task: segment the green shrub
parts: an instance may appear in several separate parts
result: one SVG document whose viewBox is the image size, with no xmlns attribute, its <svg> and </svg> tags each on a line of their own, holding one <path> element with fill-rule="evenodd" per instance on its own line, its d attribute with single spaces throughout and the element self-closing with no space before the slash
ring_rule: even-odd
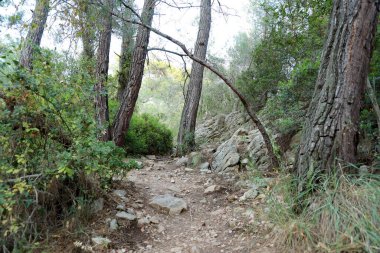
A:
<svg viewBox="0 0 380 253">
<path fill-rule="evenodd" d="M 125 151 L 111 142 L 101 142 L 96 139 L 96 125 L 93 118 L 93 83 L 79 61 L 74 60 L 70 61 L 58 54 L 47 50 L 40 50 L 33 63 L 34 68 L 31 72 L 20 67 L 17 60 L 17 49 L 10 45 L 8 50 L 3 50 L 0 44 L 0 201 L 0 243 L 3 247 L 0 251 L 6 249 L 15 252 L 24 252 L 31 248 L 36 241 L 46 238 L 50 228 L 62 225 L 64 220 L 75 213 L 79 202 L 90 203 L 101 194 L 101 189 L 108 189 L 115 174 L 122 175 L 130 169 L 136 166 L 132 163 L 124 163 Z"/>
<path fill-rule="evenodd" d="M 158 118 L 148 114 L 137 115 L 135 114 L 132 118 L 128 132 L 126 135 L 126 149 L 129 154 L 158 154 L 162 155 L 171 152 L 173 143 L 172 142 L 172 133 L 164 124 L 160 123 Z"/>
</svg>

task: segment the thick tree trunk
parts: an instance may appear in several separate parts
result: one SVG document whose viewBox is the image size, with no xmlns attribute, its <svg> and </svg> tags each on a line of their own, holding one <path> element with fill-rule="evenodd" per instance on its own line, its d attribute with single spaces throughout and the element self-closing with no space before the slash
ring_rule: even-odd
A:
<svg viewBox="0 0 380 253">
<path fill-rule="evenodd" d="M 378 129 L 378 138 L 380 141 L 380 109 L 379 105 L 377 101 L 376 95 L 374 89 L 373 89 L 371 84 L 369 78 L 367 78 L 367 87 L 368 95 L 372 103 L 375 113 L 377 121 Z"/>
<path fill-rule="evenodd" d="M 181 153 L 193 150 L 195 146 L 195 139 L 194 135 L 198 108 L 201 95 L 204 69 L 204 66 L 194 61 L 192 65 L 192 68 L 190 76 L 190 80 L 182 113 L 178 135 L 177 142 L 177 152 Z M 201 0 L 201 7 L 198 34 L 194 51 L 194 56 L 202 60 L 206 60 L 206 56 L 211 24 L 211 0 Z"/>
<path fill-rule="evenodd" d="M 374 0 L 335 0 L 331 16 L 328 36 L 321 59 L 321 64 L 314 93 L 306 119 L 303 135 L 297 156 L 295 166 L 299 179 L 299 191 L 303 191 L 305 182 L 309 180 L 308 176 L 314 171 L 325 173 L 331 172 L 337 168 L 338 164 L 345 165 L 356 162 L 356 157 L 358 140 L 359 114 L 366 83 L 378 16 Z"/>
<path fill-rule="evenodd" d="M 119 73 L 118 82 L 119 84 L 117 96 L 120 101 L 122 100 L 122 95 L 127 85 L 130 71 L 133 53 L 133 49 L 135 44 L 134 37 L 135 32 L 135 28 L 132 24 L 128 23 L 124 23 L 122 29 L 122 36 L 121 53 L 119 65 Z M 129 19 L 133 16 L 130 10 L 126 9 L 125 12 L 125 17 Z M 132 6 L 133 1 L 130 0 L 127 4 Z"/>
<path fill-rule="evenodd" d="M 112 16 L 111 12 L 113 7 L 113 0 L 105 0 L 104 6 L 108 10 L 102 10 L 102 24 L 100 33 L 99 38 L 99 44 L 97 54 L 96 77 L 96 83 L 94 86 L 95 97 L 94 101 L 95 107 L 95 118 L 99 132 L 98 135 L 98 139 L 102 141 L 106 141 L 111 139 L 110 132 L 109 118 L 108 103 L 108 96 L 107 91 L 105 86 L 108 78 L 109 58 L 110 47 L 112 30 Z"/>
<path fill-rule="evenodd" d="M 32 69 L 32 64 L 33 58 L 34 48 L 40 46 L 41 41 L 46 23 L 49 11 L 49 0 L 37 0 L 33 15 L 32 21 L 30 25 L 29 30 L 26 37 L 21 50 L 20 59 L 20 64 L 27 69 L 30 70 Z"/>
<path fill-rule="evenodd" d="M 120 146 L 124 146 L 124 135 L 128 129 L 138 96 L 142 81 L 145 61 L 147 54 L 147 49 L 149 41 L 150 30 L 142 26 L 140 26 L 137 33 L 136 42 L 133 53 L 132 62 L 128 83 L 124 91 L 123 90 L 121 105 L 117 113 L 113 130 L 113 139 L 116 145 Z M 151 26 L 153 18 L 156 0 L 145 0 L 141 17 L 144 24 Z"/>
</svg>

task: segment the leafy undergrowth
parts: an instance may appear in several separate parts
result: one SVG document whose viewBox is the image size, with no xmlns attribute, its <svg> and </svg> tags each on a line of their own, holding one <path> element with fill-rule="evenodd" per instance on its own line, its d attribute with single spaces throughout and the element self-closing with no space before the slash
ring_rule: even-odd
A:
<svg viewBox="0 0 380 253">
<path fill-rule="evenodd" d="M 34 62 L 34 68 L 31 73 L 18 65 L 17 49 L 4 51 L 0 48 L 2 55 L 0 62 L 0 226 L 0 239 L 1 251 L 24 251 L 32 248 L 48 235 L 50 230 L 63 225 L 64 220 L 76 216 L 83 216 L 84 206 L 88 205 L 106 189 L 115 175 L 122 175 L 135 165 L 123 162 L 125 154 L 124 150 L 115 146 L 112 142 L 101 142 L 96 139 L 97 128 L 92 115 L 92 79 L 84 70 L 85 63 L 73 60 L 69 67 L 66 58 L 47 50 L 41 50 Z"/>
<path fill-rule="evenodd" d="M 154 116 L 149 114 L 144 114 L 140 115 L 134 114 L 131 121 L 130 126 L 125 138 L 126 145 L 126 149 L 129 154 L 157 154 L 161 155 L 171 153 L 173 144 L 172 135 L 170 130 Z"/>
<path fill-rule="evenodd" d="M 314 186 L 306 197 L 295 194 L 295 181 L 292 175 L 284 175 L 273 190 L 270 200 L 271 210 L 269 217 L 277 226 L 272 233 L 278 246 L 284 247 L 284 251 L 293 252 L 380 252 L 380 176 L 371 174 L 357 176 L 341 175 L 320 176 L 318 187 Z M 295 213 L 297 202 L 302 197 L 306 206 L 300 214 Z"/>
</svg>

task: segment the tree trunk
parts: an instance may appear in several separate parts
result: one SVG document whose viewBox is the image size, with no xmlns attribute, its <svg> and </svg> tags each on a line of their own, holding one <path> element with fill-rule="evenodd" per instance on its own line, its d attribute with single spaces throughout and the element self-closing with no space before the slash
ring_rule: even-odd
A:
<svg viewBox="0 0 380 253">
<path fill-rule="evenodd" d="M 110 135 L 109 114 L 108 107 L 108 96 L 107 91 L 105 86 L 108 78 L 109 56 L 111 39 L 112 29 L 112 16 L 111 12 L 113 8 L 113 0 L 105 0 L 104 6 L 106 10 L 102 10 L 101 23 L 102 21 L 101 29 L 99 37 L 99 44 L 97 53 L 96 76 L 96 83 L 94 86 L 95 97 L 94 101 L 95 105 L 95 118 L 99 132 L 98 135 L 98 139 L 102 141 L 110 140 L 111 136 Z"/>
<path fill-rule="evenodd" d="M 29 30 L 26 37 L 21 50 L 20 59 L 20 64 L 27 69 L 30 70 L 32 69 L 32 64 L 34 51 L 35 47 L 40 46 L 41 41 L 46 23 L 49 11 L 49 0 L 37 0 L 33 15 L 32 21 L 30 25 Z"/>
<path fill-rule="evenodd" d="M 135 28 L 132 24 L 128 23 L 124 23 L 122 29 L 122 36 L 121 53 L 119 65 L 119 74 L 118 81 L 119 85 L 117 95 L 118 98 L 121 102 L 123 92 L 127 86 L 129 73 L 130 71 L 133 53 Z M 132 17 L 132 14 L 130 10 L 126 9 L 125 11 L 125 15 L 128 19 Z M 129 0 L 128 5 L 132 5 L 133 1 Z"/>
<path fill-rule="evenodd" d="M 83 46 L 83 50 L 82 54 L 83 56 L 86 60 L 90 60 L 94 59 L 95 55 L 94 43 L 96 39 L 95 32 L 95 22 L 93 21 L 93 17 L 94 13 L 92 13 L 92 7 L 89 2 L 81 0 L 78 0 L 78 4 L 80 9 L 80 20 L 81 38 Z"/>
<path fill-rule="evenodd" d="M 380 108 L 378 103 L 377 102 L 376 94 L 375 93 L 374 89 L 373 89 L 371 84 L 369 78 L 367 78 L 367 87 L 368 95 L 372 103 L 375 113 L 377 121 L 378 129 L 378 137 L 377 137 L 380 141 Z"/>
<path fill-rule="evenodd" d="M 194 134 L 199 103 L 201 95 L 204 69 L 204 66 L 194 61 L 192 65 L 192 68 L 190 76 L 190 80 L 182 113 L 178 135 L 177 142 L 177 152 L 181 153 L 193 150 L 195 147 L 195 138 Z M 206 60 L 206 56 L 211 24 L 211 0 L 201 0 L 201 7 L 198 33 L 194 51 L 194 56 L 202 60 Z"/>
<path fill-rule="evenodd" d="M 373 48 L 375 32 L 377 23 L 377 12 L 374 0 L 335 0 L 333 10 L 330 21 L 328 37 L 323 52 L 315 90 L 306 118 L 303 135 L 298 153 L 296 158 L 295 169 L 299 178 L 298 190 L 303 191 L 306 182 L 313 171 L 327 173 L 336 169 L 338 164 L 345 165 L 356 162 L 360 108 L 366 84 L 371 54 Z"/>
<path fill-rule="evenodd" d="M 133 53 L 132 62 L 128 83 L 122 94 L 122 98 L 121 105 L 116 116 L 113 132 L 113 139 L 116 145 L 120 146 L 124 146 L 124 135 L 128 129 L 138 96 L 142 81 L 145 61 L 147 54 L 147 49 L 149 41 L 150 30 L 142 26 L 140 26 L 137 33 L 136 42 Z M 151 26 L 153 18 L 156 0 L 145 0 L 141 16 L 144 24 Z"/>
</svg>

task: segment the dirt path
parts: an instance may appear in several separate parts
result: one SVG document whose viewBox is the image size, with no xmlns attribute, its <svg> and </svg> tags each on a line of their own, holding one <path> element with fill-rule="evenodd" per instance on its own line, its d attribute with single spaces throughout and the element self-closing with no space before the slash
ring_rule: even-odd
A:
<svg viewBox="0 0 380 253">
<path fill-rule="evenodd" d="M 144 168 L 130 172 L 127 179 L 120 183 L 115 190 L 125 191 L 125 196 L 121 197 L 111 193 L 111 198 L 115 205 L 110 205 L 98 215 L 99 219 L 93 224 L 91 236 L 100 236 L 111 240 L 106 250 L 95 250 L 95 252 L 125 252 L 184 253 L 249 252 L 277 252 L 268 239 L 268 234 L 273 226 L 261 218 L 265 207 L 263 194 L 259 194 L 255 199 L 240 201 L 239 199 L 248 189 L 235 187 L 235 182 L 244 175 L 236 176 L 222 177 L 212 173 L 208 174 L 175 165 L 175 161 L 169 159 L 157 160 L 144 160 Z M 178 215 L 170 215 L 152 207 L 149 203 L 152 198 L 163 194 L 170 194 L 186 201 L 188 207 L 187 210 Z M 125 205 L 125 211 L 135 214 L 138 221 L 126 222 L 118 218 L 118 228 L 111 232 L 109 228 L 109 220 L 115 218 L 117 211 L 116 204 Z M 206 188 L 216 184 L 216 191 L 206 194 L 204 192 Z"/>
</svg>

